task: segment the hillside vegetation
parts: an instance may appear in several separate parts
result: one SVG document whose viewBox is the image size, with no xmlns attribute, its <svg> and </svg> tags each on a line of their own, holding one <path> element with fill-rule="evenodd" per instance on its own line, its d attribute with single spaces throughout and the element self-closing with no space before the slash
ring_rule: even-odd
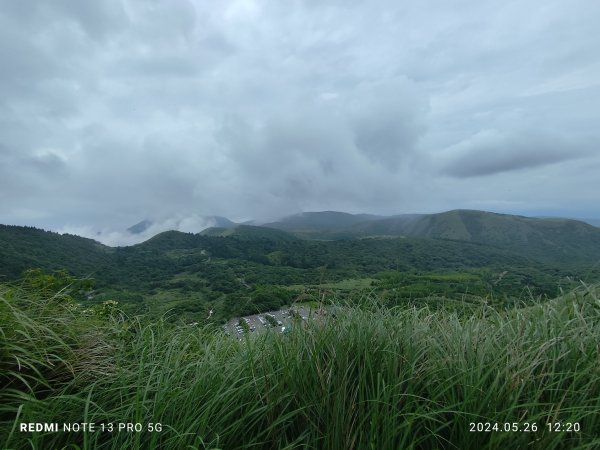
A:
<svg viewBox="0 0 600 450">
<path fill-rule="evenodd" d="M 535 218 L 469 210 L 454 210 L 438 214 L 404 215 L 382 218 L 376 216 L 350 215 L 339 217 L 330 212 L 316 213 L 307 213 L 297 216 L 292 216 L 281 222 L 270 223 L 268 226 L 285 230 L 306 238 L 320 238 L 324 239 L 351 238 L 370 236 L 413 236 L 474 242 L 524 252 L 531 256 L 547 260 L 558 261 L 568 255 L 582 260 L 595 258 L 600 247 L 600 229 L 586 223 L 570 219 Z"/>
<path fill-rule="evenodd" d="M 18 285 L 0 286 L 0 447 L 10 449 L 30 448 L 133 449 L 283 449 L 287 448 L 342 449 L 480 449 L 484 448 L 591 449 L 600 447 L 600 356 L 600 302 L 595 288 L 584 288 L 545 303 L 526 308 L 499 310 L 482 301 L 467 314 L 421 306 L 387 308 L 378 297 L 364 297 L 357 306 L 337 306 L 336 315 L 294 326 L 290 334 L 264 333 L 238 341 L 211 327 L 183 326 L 124 315 L 113 302 L 85 308 L 73 301 L 78 294 L 54 278 L 33 279 Z M 32 422 L 113 424 L 115 432 L 20 432 L 18 424 Z M 499 424 L 499 428 L 519 431 L 475 431 L 478 423 Z M 141 424 L 143 432 L 116 431 L 119 423 Z"/>
<path fill-rule="evenodd" d="M 67 269 L 82 275 L 93 272 L 107 264 L 111 259 L 112 249 L 93 240 L 67 234 L 63 235 L 30 227 L 0 225 L 0 277 L 11 279 L 19 278 L 25 270 L 32 268 L 42 268 L 47 271 Z"/>
<path fill-rule="evenodd" d="M 143 313 L 159 317 L 168 311 L 173 320 L 220 323 L 232 317 L 275 309 L 296 299 L 319 300 L 324 294 L 347 302 L 368 294 L 376 294 L 390 306 L 412 303 L 418 304 L 433 296 L 477 303 L 483 298 L 497 306 L 511 307 L 515 302 L 535 302 L 556 296 L 578 284 L 579 280 L 590 282 L 600 280 L 600 229 L 574 221 L 526 218 L 470 211 L 453 211 L 429 216 L 404 216 L 388 219 L 371 216 L 336 213 L 309 213 L 289 219 L 286 224 L 318 227 L 318 233 L 334 233 L 339 223 L 359 227 L 370 227 L 368 236 L 331 240 L 301 240 L 297 234 L 273 228 L 244 225 L 233 228 L 208 229 L 199 234 L 168 231 L 132 247 L 110 248 L 88 239 L 23 227 L 0 226 L 0 280 L 16 280 L 29 268 L 38 268 L 48 272 L 65 269 L 73 276 L 92 278 L 96 283 L 83 301 L 88 306 L 115 299 L 127 313 Z M 401 222 L 405 236 L 398 236 L 399 230 L 389 226 Z M 362 285 L 361 291 L 344 287 Z M 437 306 L 429 299 L 430 306 Z"/>
</svg>

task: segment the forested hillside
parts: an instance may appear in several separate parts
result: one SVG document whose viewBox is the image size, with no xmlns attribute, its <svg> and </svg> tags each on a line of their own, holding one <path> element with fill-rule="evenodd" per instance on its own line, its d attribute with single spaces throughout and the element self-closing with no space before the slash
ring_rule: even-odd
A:
<svg viewBox="0 0 600 450">
<path fill-rule="evenodd" d="M 405 215 L 383 218 L 372 216 L 363 221 L 361 215 L 351 216 L 352 220 L 344 216 L 342 220 L 334 220 L 331 212 L 316 213 L 293 216 L 282 221 L 269 224 L 270 227 L 284 229 L 301 237 L 326 239 L 355 238 L 374 236 L 397 236 L 438 238 L 480 243 L 517 251 L 522 254 L 544 260 L 562 262 L 566 259 L 583 261 L 594 261 L 600 250 L 600 229 L 583 222 L 569 219 L 535 218 L 469 210 L 455 210 L 437 214 L 417 215 Z"/>
<path fill-rule="evenodd" d="M 276 308 L 295 300 L 312 301 L 327 292 L 347 301 L 361 292 L 377 292 L 392 305 L 408 301 L 430 301 L 436 297 L 465 300 L 485 298 L 500 304 L 511 304 L 517 301 L 531 302 L 554 296 L 584 280 L 593 282 L 600 277 L 595 258 L 600 252 L 599 229 L 578 222 L 534 219 L 464 211 L 453 211 L 441 215 L 412 217 L 413 231 L 406 237 L 395 236 L 326 240 L 300 239 L 291 233 L 273 228 L 244 225 L 229 229 L 209 229 L 200 234 L 164 232 L 138 245 L 118 248 L 106 247 L 92 240 L 24 227 L 0 226 L 0 275 L 7 280 L 17 280 L 26 269 L 38 268 L 48 272 L 64 269 L 74 276 L 93 278 L 96 287 L 85 301 L 92 303 L 115 299 L 130 311 L 150 312 L 158 315 L 170 310 L 173 317 L 199 319 L 207 317 L 212 309 L 211 320 L 221 321 L 234 316 Z M 380 220 L 369 216 L 367 224 L 381 227 L 397 219 Z M 329 213 L 320 224 L 340 217 Z M 382 235 L 390 232 L 390 228 L 380 230 Z"/>
<path fill-rule="evenodd" d="M 109 264 L 113 259 L 114 249 L 103 245 L 93 240 L 66 234 L 60 234 L 31 227 L 12 226 L 0 225 L 0 275 L 9 279 L 17 278 L 26 270 L 30 268 L 42 268 L 48 271 L 66 269 L 79 276 L 88 275 Z"/>
</svg>

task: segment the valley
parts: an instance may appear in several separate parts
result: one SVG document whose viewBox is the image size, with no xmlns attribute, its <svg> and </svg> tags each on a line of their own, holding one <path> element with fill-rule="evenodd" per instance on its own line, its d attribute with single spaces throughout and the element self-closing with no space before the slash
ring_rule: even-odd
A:
<svg viewBox="0 0 600 450">
<path fill-rule="evenodd" d="M 224 322 L 233 317 L 259 313 L 299 301 L 318 301 L 324 296 L 335 301 L 357 302 L 366 295 L 376 295 L 389 306 L 410 302 L 423 302 L 441 306 L 440 298 L 468 303 L 484 298 L 499 306 L 534 303 L 560 294 L 584 282 L 594 282 L 600 275 L 596 257 L 600 252 L 600 229 L 579 222 L 548 219 L 533 219 L 480 212 L 455 211 L 430 217 L 413 215 L 400 219 L 382 219 L 370 216 L 351 219 L 340 213 L 314 213 L 296 223 L 290 219 L 286 222 L 288 231 L 267 226 L 240 225 L 226 229 L 210 228 L 198 234 L 166 231 L 140 244 L 127 247 L 106 247 L 92 240 L 29 228 L 0 226 L 0 273 L 6 280 L 17 279 L 28 269 L 34 268 L 49 272 L 65 270 L 72 276 L 94 279 L 94 292 L 81 301 L 92 304 L 114 299 L 129 313 L 143 313 L 158 317 L 167 313 L 172 320 Z M 350 221 L 354 230 L 368 228 L 369 236 L 339 237 Z"/>
</svg>

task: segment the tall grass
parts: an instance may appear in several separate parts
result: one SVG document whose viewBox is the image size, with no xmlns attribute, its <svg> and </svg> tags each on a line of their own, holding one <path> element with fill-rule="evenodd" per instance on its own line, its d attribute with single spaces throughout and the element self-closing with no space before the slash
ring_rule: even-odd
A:
<svg viewBox="0 0 600 450">
<path fill-rule="evenodd" d="M 367 305 L 338 308 L 336 316 L 294 327 L 288 335 L 267 332 L 237 341 L 210 327 L 174 326 L 170 324 L 118 317 L 101 319 L 51 299 L 26 298 L 28 294 L 4 291 L 0 296 L 0 333 L 1 407 L 0 445 L 4 448 L 205 449 L 269 449 L 292 448 L 338 449 L 480 449 L 484 448 L 587 449 L 600 448 L 600 304 L 594 288 L 586 288 L 538 306 L 501 312 L 485 305 L 468 315 L 424 307 L 386 308 L 372 302 Z M 20 433 L 20 422 L 75 422 L 114 423 L 115 431 L 87 433 Z M 471 422 L 517 423 L 520 429 L 535 422 L 538 431 L 469 432 Z M 549 432 L 547 424 L 577 422 L 580 432 Z M 117 431 L 118 423 L 140 423 L 145 429 L 141 432 Z M 148 432 L 148 426 L 161 423 L 162 432 Z"/>
</svg>

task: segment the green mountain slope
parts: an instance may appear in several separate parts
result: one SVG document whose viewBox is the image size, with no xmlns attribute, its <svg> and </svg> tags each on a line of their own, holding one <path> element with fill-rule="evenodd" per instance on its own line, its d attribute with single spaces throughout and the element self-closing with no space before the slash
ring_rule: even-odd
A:
<svg viewBox="0 0 600 450">
<path fill-rule="evenodd" d="M 294 235 L 281 230 L 264 226 L 240 225 L 234 228 L 214 227 L 203 230 L 200 235 L 204 236 L 221 237 L 230 237 L 242 240 L 255 240 L 260 239 L 288 241 L 297 240 L 297 239 Z"/>
<path fill-rule="evenodd" d="M 307 295 L 317 286 L 327 286 L 343 295 L 350 293 L 346 287 L 358 281 L 362 287 L 379 291 L 393 303 L 410 299 L 441 295 L 462 299 L 466 293 L 505 299 L 534 298 L 553 296 L 579 279 L 594 281 L 600 278 L 600 268 L 594 264 L 599 246 L 596 228 L 575 221 L 533 219 L 467 211 L 452 211 L 444 214 L 415 217 L 400 217 L 357 223 L 344 229 L 361 238 L 333 240 L 305 240 L 279 229 L 244 225 L 231 229 L 210 229 L 200 234 L 171 231 L 161 233 L 143 243 L 129 247 L 109 248 L 89 239 L 21 227 L 0 226 L 0 275 L 7 279 L 17 279 L 25 269 L 39 268 L 49 271 L 64 269 L 77 276 L 91 275 L 96 281 L 95 302 L 112 299 L 142 309 L 205 318 L 212 309 L 220 319 L 280 306 L 281 302 Z"/>
<path fill-rule="evenodd" d="M 561 262 L 565 259 L 572 259 L 583 262 L 596 262 L 600 253 L 600 229 L 583 222 L 568 219 L 534 218 L 469 210 L 454 210 L 442 213 L 423 215 L 404 215 L 364 221 L 358 220 L 351 224 L 328 221 L 329 213 L 315 213 L 305 216 L 305 223 L 285 220 L 270 226 L 280 227 L 285 224 L 286 230 L 306 239 L 343 239 L 373 236 L 406 236 L 456 240 L 483 244 L 500 247 L 545 260 Z M 325 214 L 324 219 L 319 218 L 321 214 Z"/>
<path fill-rule="evenodd" d="M 286 217 L 276 222 L 265 224 L 266 227 L 276 228 L 284 230 L 303 231 L 313 231 L 337 229 L 347 227 L 359 223 L 368 222 L 384 218 L 380 216 L 365 214 L 351 214 L 342 212 L 330 211 L 324 211 L 322 212 L 306 212 Z"/>
<path fill-rule="evenodd" d="M 63 235 L 30 227 L 0 225 L 0 275 L 10 279 L 21 275 L 24 270 L 31 268 L 42 268 L 48 271 L 66 269 L 79 276 L 84 276 L 94 272 L 109 262 L 113 257 L 115 250 L 105 246 L 93 240 L 67 234 Z"/>
<path fill-rule="evenodd" d="M 514 250 L 534 257 L 558 261 L 568 257 L 580 260 L 595 261 L 600 253 L 600 229 L 583 222 L 566 219 L 542 219 L 467 210 L 456 210 L 438 214 L 427 215 L 410 221 L 404 218 L 388 219 L 371 224 L 363 224 L 355 227 L 353 231 L 369 234 L 388 234 L 449 239 L 481 243 Z"/>
</svg>

